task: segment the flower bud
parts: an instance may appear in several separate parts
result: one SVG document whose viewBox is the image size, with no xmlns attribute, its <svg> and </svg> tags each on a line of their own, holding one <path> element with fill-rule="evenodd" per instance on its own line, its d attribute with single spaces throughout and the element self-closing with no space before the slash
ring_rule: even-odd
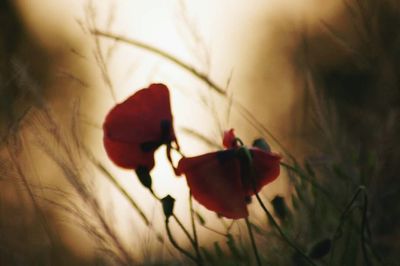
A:
<svg viewBox="0 0 400 266">
<path fill-rule="evenodd" d="M 146 167 L 140 166 L 135 169 L 135 171 L 137 176 L 142 185 L 147 188 L 151 190 L 152 188 L 152 179 L 150 175 L 149 171 Z"/>
<path fill-rule="evenodd" d="M 174 206 L 175 200 L 175 199 L 169 195 L 167 195 L 167 196 L 161 199 L 163 209 L 164 213 L 164 214 L 167 220 L 173 213 Z"/>
<path fill-rule="evenodd" d="M 274 199 L 270 202 L 272 203 L 275 214 L 282 220 L 284 220 L 287 214 L 287 207 L 284 198 L 278 195 L 274 197 Z"/>
<path fill-rule="evenodd" d="M 257 138 L 259 139 L 254 140 L 252 146 L 255 147 L 256 147 L 267 152 L 270 152 L 271 150 L 271 149 L 267 142 L 262 138 Z"/>
</svg>

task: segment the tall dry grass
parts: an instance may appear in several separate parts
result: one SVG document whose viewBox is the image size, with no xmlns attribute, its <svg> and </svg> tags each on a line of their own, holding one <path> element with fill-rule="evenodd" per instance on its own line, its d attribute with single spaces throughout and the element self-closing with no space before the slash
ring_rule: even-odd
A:
<svg viewBox="0 0 400 266">
<path fill-rule="evenodd" d="M 240 100 L 233 97 L 204 72 L 158 48 L 97 27 L 93 16 L 88 8 L 88 20 L 82 25 L 85 31 L 93 37 L 95 58 L 105 85 L 114 91 L 101 44 L 102 39 L 110 39 L 156 55 L 175 64 L 203 82 L 214 94 L 225 102 L 262 136 L 279 148 L 284 158 L 282 169 L 289 177 L 290 197 L 269 199 L 262 195 L 259 200 L 266 204 L 265 214 L 251 219 L 249 224 L 259 253 L 260 264 L 268 265 L 396 265 L 398 261 L 398 227 L 399 209 L 396 203 L 399 196 L 398 172 L 399 94 L 398 80 L 399 34 L 391 29 L 400 23 L 398 5 L 395 1 L 355 1 L 345 4 L 341 17 L 347 19 L 337 25 L 326 22 L 321 23 L 322 30 L 301 32 L 298 49 L 293 53 L 304 82 L 299 95 L 301 126 L 296 128 L 305 156 L 299 156 L 283 145 Z M 218 217 L 219 227 L 211 226 L 201 213 L 193 212 L 193 223 L 198 231 L 212 232 L 218 236 L 218 241 L 211 243 L 196 242 L 193 228 L 182 226 L 178 217 L 173 221 L 177 231 L 185 228 L 189 241 L 182 243 L 168 233 L 169 228 L 157 227 L 142 207 L 124 188 L 107 168 L 93 153 L 85 141 L 81 126 L 85 116 L 80 109 L 82 101 L 75 101 L 70 110 L 69 120 L 61 123 L 35 83 L 37 78 L 28 71 L 25 65 L 12 56 L 13 61 L 6 61 L 7 71 L 15 74 L 15 83 L 19 90 L 28 92 L 33 101 L 23 102 L 6 101 L 24 110 L 7 121 L 1 146 L 0 177 L 1 186 L 0 243 L 1 265 L 185 265 L 192 264 L 215 265 L 255 265 L 254 249 L 244 221 L 230 221 Z M 113 220 L 96 191 L 96 181 L 101 178 L 108 180 L 110 185 L 119 191 L 132 207 L 152 235 L 148 243 L 142 243 L 143 253 L 141 257 L 123 240 L 114 226 Z M 82 259 L 71 252 L 61 239 L 57 222 L 79 228 L 79 233 L 73 241 L 79 242 L 85 239 L 93 251 L 91 258 Z M 41 160 L 60 182 L 60 186 L 47 186 L 42 183 L 34 158 L 40 155 Z M 187 128 L 185 132 L 215 148 L 219 140 L 211 139 Z M 1 81 L 4 89 L 8 82 Z M 188 252 L 194 259 L 184 256 Z M 328 50 L 319 48 L 322 43 Z"/>
</svg>

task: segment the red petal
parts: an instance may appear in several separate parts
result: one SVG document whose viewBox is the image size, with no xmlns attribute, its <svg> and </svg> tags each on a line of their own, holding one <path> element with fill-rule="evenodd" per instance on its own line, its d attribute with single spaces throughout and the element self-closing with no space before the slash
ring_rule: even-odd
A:
<svg viewBox="0 0 400 266">
<path fill-rule="evenodd" d="M 109 113 L 106 118 L 103 126 L 104 134 L 104 143 L 107 153 L 113 162 L 122 167 L 129 168 L 135 168 L 139 165 L 148 166 L 150 170 L 154 165 L 153 153 L 164 142 L 175 140 L 175 135 L 173 129 L 169 93 L 168 88 L 162 84 L 151 84 L 148 89 L 143 89 L 138 91 L 122 103 L 116 105 Z M 149 151 L 145 152 L 141 149 L 141 144 L 150 142 L 155 144 Z M 162 127 L 163 122 L 169 124 L 169 128 L 167 132 L 163 132 Z"/>
<path fill-rule="evenodd" d="M 139 166 L 147 167 L 147 169 L 152 169 L 154 166 L 154 151 L 147 152 L 143 152 L 138 144 L 133 144 L 121 142 L 113 141 L 104 137 L 104 145 L 108 155 L 111 160 L 117 165 L 124 168 L 131 169 L 135 169 Z"/>
<path fill-rule="evenodd" d="M 223 140 L 223 146 L 228 149 L 238 147 L 235 134 L 234 133 L 234 129 L 229 129 L 231 130 L 224 131 Z"/>
<path fill-rule="evenodd" d="M 228 218 L 237 219 L 247 217 L 248 213 L 245 200 L 245 194 L 242 185 L 240 174 L 239 163 L 234 157 L 231 150 L 210 153 L 200 156 L 189 158 L 182 158 L 178 165 L 178 172 L 185 174 L 188 185 L 194 197 L 197 201 L 208 209 Z"/>
<path fill-rule="evenodd" d="M 253 173 L 254 173 L 253 177 L 255 181 L 256 189 L 257 194 L 264 186 L 273 181 L 279 176 L 280 172 L 280 161 L 281 157 L 278 155 L 270 152 L 266 152 L 260 149 L 256 148 L 250 148 L 250 152 L 252 153 L 253 160 Z M 252 185 L 248 185 L 245 189 L 246 195 L 250 196 L 255 194 L 254 189 Z"/>
<path fill-rule="evenodd" d="M 170 121 L 172 126 L 172 118 L 168 88 L 162 84 L 152 84 L 149 88 L 140 90 L 138 91 L 122 103 L 116 105 L 109 113 L 106 118 L 104 125 L 104 129 L 105 133 L 109 138 L 118 140 L 119 141 L 139 143 L 160 140 L 162 136 L 161 135 L 160 123 L 163 121 Z M 171 126 L 171 135 L 174 136 L 173 131 Z"/>
</svg>

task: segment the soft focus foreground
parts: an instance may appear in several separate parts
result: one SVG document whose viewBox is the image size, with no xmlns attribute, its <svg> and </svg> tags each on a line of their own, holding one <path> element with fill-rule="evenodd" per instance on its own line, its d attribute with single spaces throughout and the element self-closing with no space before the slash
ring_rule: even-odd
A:
<svg viewBox="0 0 400 266">
<path fill-rule="evenodd" d="M 0 3 L 0 17 L 3 27 L 0 31 L 0 105 L 1 155 L 0 265 L 108 265 L 123 264 L 274 265 L 378 265 L 398 262 L 398 227 L 399 209 L 396 205 L 399 195 L 398 173 L 399 93 L 398 80 L 399 34 L 389 29 L 399 25 L 398 5 L 389 1 L 351 1 L 347 3 L 304 1 L 260 1 L 250 5 L 244 1 L 107 1 L 101 3 L 82 1 L 35 1 L 19 0 Z M 282 157 L 280 177 L 257 194 L 249 205 L 249 218 L 243 211 L 233 220 L 217 216 L 213 200 L 224 201 L 218 194 L 208 195 L 209 190 L 188 181 L 199 176 L 194 170 L 187 170 L 188 183 L 200 203 L 192 201 L 185 177 L 175 177 L 162 146 L 155 154 L 155 166 L 151 173 L 153 184 L 150 193 L 143 183 L 142 172 L 117 167 L 107 157 L 103 145 L 102 123 L 110 109 L 137 91 L 155 82 L 166 83 L 170 89 L 172 113 L 182 152 L 189 157 L 222 150 L 222 131 L 234 127 L 244 143 L 251 144 L 255 138 L 263 137 Z M 243 178 L 247 166 L 256 165 L 254 153 L 232 175 L 236 181 Z M 177 164 L 182 154 L 172 151 L 172 164 Z M 213 172 L 206 181 L 225 175 Z M 229 172 L 232 168 L 220 168 L 215 166 L 201 169 L 222 169 Z"/>
</svg>

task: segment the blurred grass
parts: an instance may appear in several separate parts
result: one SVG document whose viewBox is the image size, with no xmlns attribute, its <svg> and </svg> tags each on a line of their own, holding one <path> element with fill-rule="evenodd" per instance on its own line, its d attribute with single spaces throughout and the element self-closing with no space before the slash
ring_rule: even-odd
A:
<svg viewBox="0 0 400 266">
<path fill-rule="evenodd" d="M 288 174 L 292 193 L 290 197 L 269 202 L 267 206 L 285 234 L 318 265 L 399 265 L 399 210 L 400 185 L 398 181 L 400 152 L 399 146 L 400 126 L 400 91 L 398 81 L 400 70 L 400 33 L 389 30 L 400 23 L 399 5 L 395 1 L 350 1 L 343 12 L 355 29 L 348 41 L 341 32 L 349 29 L 325 24 L 325 33 L 318 32 L 307 35 L 299 51 L 304 59 L 307 103 L 303 128 L 308 134 L 301 134 L 304 145 L 310 145 L 313 152 L 301 159 L 290 153 L 290 149 L 283 148 L 286 155 L 282 169 Z M 187 265 L 191 263 L 177 253 L 163 255 L 151 245 L 142 262 L 136 261 L 114 231 L 113 224 L 99 204 L 90 180 L 83 178 L 80 167 L 87 162 L 82 152 L 79 133 L 57 122 L 57 117 L 46 104 L 39 91 L 21 101 L 19 95 L 31 85 L 25 80 L 40 81 L 39 77 L 27 71 L 22 77 L 11 63 L 18 54 L 7 35 L 24 34 L 16 16 L 7 18 L 2 15 L 2 19 L 10 19 L 10 28 L 3 28 L 0 52 L 2 56 L 0 77 L 16 77 L 10 82 L 1 79 L 1 133 L 5 136 L 0 159 L 0 265 Z M 214 229 L 223 235 L 214 243 L 199 243 L 204 265 L 256 265 L 243 221 L 236 221 L 233 226 Z M 268 218 L 261 218 L 251 222 L 262 263 L 266 265 L 309 265 L 306 261 L 282 239 Z M 26 141 L 26 131 L 30 136 L 29 141 L 33 140 L 61 170 L 58 177 L 68 180 L 68 189 L 58 190 L 54 194 L 65 196 L 52 198 L 42 197 L 44 188 L 33 183 L 34 175 L 24 163 L 31 142 Z M 95 243 L 96 254 L 91 258 L 80 258 L 68 249 L 59 237 L 52 208 L 71 214 L 75 219 L 66 221 L 80 227 Z M 263 132 L 264 137 L 271 137 L 260 122 L 242 106 L 233 101 L 249 122 Z M 320 42 L 321 38 L 328 42 L 341 44 L 327 51 L 338 57 L 331 61 L 321 54 Z M 193 68 L 174 59 L 211 86 L 220 88 L 205 75 Z M 186 132 L 211 145 L 219 142 L 187 129 Z M 2 1 L 2 13 L 12 14 L 13 7 Z M 198 228 L 208 226 L 207 220 L 203 218 L 197 220 Z M 96 166 L 104 174 L 106 169 L 99 162 Z M 122 192 L 129 201 L 129 194 Z M 71 198 L 79 198 L 75 204 Z M 229 101 L 228 96 L 218 91 Z M 41 101 L 28 100 L 32 97 Z M 144 222 L 151 228 L 151 222 Z M 156 231 L 150 228 L 157 238 Z"/>
</svg>

